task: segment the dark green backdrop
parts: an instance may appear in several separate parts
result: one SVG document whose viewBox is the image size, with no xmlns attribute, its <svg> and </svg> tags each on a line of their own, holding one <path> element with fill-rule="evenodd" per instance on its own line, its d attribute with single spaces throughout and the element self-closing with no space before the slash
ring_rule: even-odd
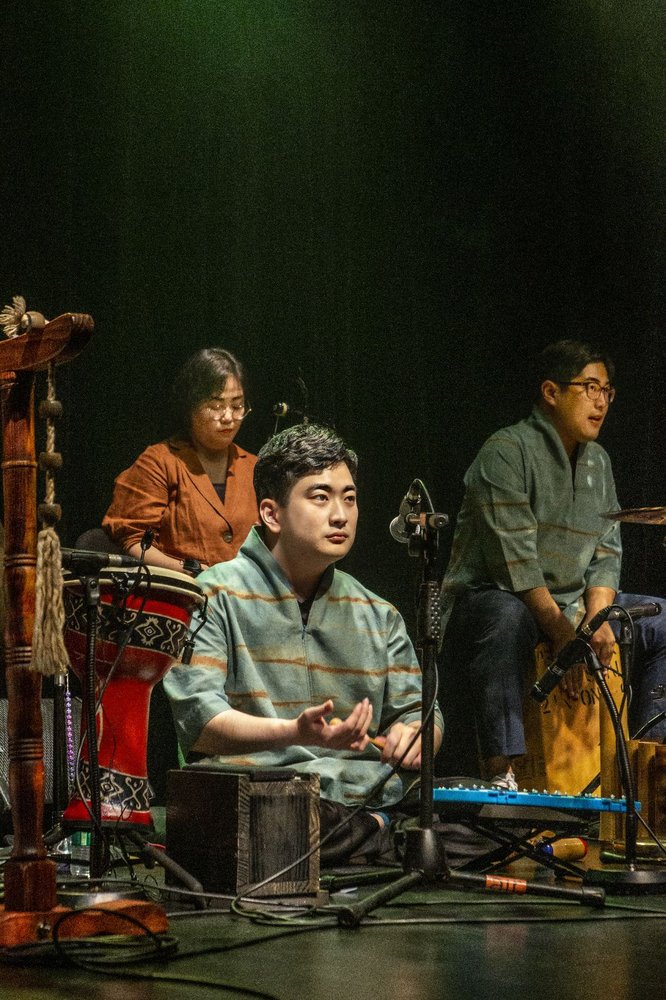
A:
<svg viewBox="0 0 666 1000">
<path fill-rule="evenodd" d="M 6 0 L 2 8 L 2 300 L 19 292 L 50 317 L 68 309 L 91 312 L 96 322 L 95 340 L 79 360 L 59 372 L 59 393 L 68 410 L 59 435 L 66 466 L 59 482 L 65 543 L 99 521 L 109 501 L 114 475 L 168 429 L 168 389 L 174 369 L 197 347 L 220 343 L 241 355 L 251 372 L 254 411 L 238 440 L 255 451 L 271 432 L 271 404 L 295 397 L 291 383 L 300 370 L 310 392 L 310 416 L 331 420 L 359 451 L 362 463 L 362 522 L 349 568 L 411 615 L 415 565 L 386 530 L 411 479 L 422 477 L 440 510 L 456 515 L 464 470 L 487 433 L 527 411 L 521 382 L 528 353 L 565 333 L 604 339 L 618 363 L 618 398 L 602 438 L 613 455 L 623 505 L 665 503 L 663 456 L 665 139 L 664 5 L 656 0 L 565 0 L 546 2 L 263 0 L 68 0 Z M 625 587 L 666 594 L 662 530 L 627 526 Z"/>
</svg>

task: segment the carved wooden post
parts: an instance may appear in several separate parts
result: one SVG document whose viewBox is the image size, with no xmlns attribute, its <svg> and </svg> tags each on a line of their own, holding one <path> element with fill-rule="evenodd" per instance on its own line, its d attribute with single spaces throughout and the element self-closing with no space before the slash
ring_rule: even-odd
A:
<svg viewBox="0 0 666 1000">
<path fill-rule="evenodd" d="M 14 848 L 5 868 L 5 908 L 16 911 L 49 910 L 55 905 L 55 864 L 47 860 L 43 839 L 44 771 L 41 706 L 42 675 L 30 669 L 32 636 L 34 626 L 36 563 L 36 467 L 34 432 L 34 376 L 31 371 L 2 374 L 2 404 L 5 547 L 5 580 L 7 600 L 6 649 L 6 676 L 8 695 L 9 782 L 14 832 Z"/>
<path fill-rule="evenodd" d="M 33 329 L 0 343 L 0 390 L 2 406 L 2 467 L 4 496 L 6 613 L 5 639 L 8 704 L 9 783 L 14 832 L 13 850 L 4 870 L 5 902 L 0 915 L 0 943 L 11 944 L 32 940 L 44 922 L 44 915 L 56 909 L 56 867 L 47 857 L 43 838 L 44 770 L 41 705 L 42 675 L 31 667 L 35 606 L 37 513 L 36 508 L 36 468 L 34 422 L 34 373 L 75 357 L 89 341 L 94 323 L 88 315 L 65 314 L 40 329 Z"/>
</svg>

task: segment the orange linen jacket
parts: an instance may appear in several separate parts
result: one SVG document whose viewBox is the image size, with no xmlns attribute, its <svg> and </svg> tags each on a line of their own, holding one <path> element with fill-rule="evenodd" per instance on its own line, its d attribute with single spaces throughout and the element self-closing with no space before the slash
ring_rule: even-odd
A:
<svg viewBox="0 0 666 1000">
<path fill-rule="evenodd" d="M 220 498 L 190 443 L 178 440 L 169 440 L 148 447 L 131 466 L 117 477 L 112 501 L 102 523 L 110 537 L 125 550 L 142 539 L 146 529 L 152 528 L 155 533 L 153 544 L 163 552 L 177 558 L 193 558 L 210 565 L 233 558 L 246 538 L 252 525 L 258 522 L 258 511 L 253 485 L 253 471 L 257 458 L 234 445 L 230 445 L 224 504 Z"/>
</svg>

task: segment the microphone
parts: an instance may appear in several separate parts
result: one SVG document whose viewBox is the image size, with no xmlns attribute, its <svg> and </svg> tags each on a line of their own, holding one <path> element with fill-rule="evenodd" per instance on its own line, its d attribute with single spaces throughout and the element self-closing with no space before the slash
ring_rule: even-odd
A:
<svg viewBox="0 0 666 1000">
<path fill-rule="evenodd" d="M 289 412 L 290 408 L 288 402 L 278 402 L 273 405 L 272 410 L 272 414 L 277 417 L 285 417 Z"/>
<path fill-rule="evenodd" d="M 414 480 L 410 486 L 407 493 L 401 502 L 398 515 L 390 522 L 389 529 L 391 535 L 398 543 L 408 543 L 413 531 L 408 529 L 419 519 L 415 512 L 415 508 L 419 505 L 421 500 L 420 485 L 419 480 Z M 409 522 L 409 517 L 416 518 L 416 521 Z"/>
<path fill-rule="evenodd" d="M 618 605 L 612 605 L 609 612 L 608 620 L 621 620 L 627 616 L 634 620 L 644 617 L 650 617 L 659 615 L 662 610 L 662 606 L 657 602 L 648 602 L 643 604 L 627 607 L 626 608 Z"/>
<path fill-rule="evenodd" d="M 646 603 L 625 608 L 619 605 L 613 604 L 602 609 L 585 625 L 578 630 L 579 635 L 589 640 L 605 621 L 625 619 L 628 615 L 633 621 L 644 617 L 660 615 L 662 609 L 660 604 L 656 602 L 646 602 Z"/>
<path fill-rule="evenodd" d="M 589 650 L 588 642 L 578 636 L 565 645 L 552 663 L 548 665 L 545 672 L 534 684 L 530 691 L 530 696 L 539 703 L 543 702 L 560 682 L 568 670 L 576 663 L 583 662 L 586 654 Z"/>
<path fill-rule="evenodd" d="M 546 669 L 544 673 L 534 684 L 529 695 L 537 702 L 542 703 L 560 682 L 566 673 L 575 663 L 584 661 L 586 654 L 589 650 L 589 641 L 597 630 L 607 619 L 614 605 L 610 605 L 597 612 L 589 622 L 578 630 L 575 638 L 568 643 L 561 649 L 556 658 Z"/>
<path fill-rule="evenodd" d="M 615 606 L 609 605 L 597 612 L 589 622 L 578 629 L 577 635 L 582 636 L 586 641 L 592 638 L 601 625 L 608 619 Z"/>
<path fill-rule="evenodd" d="M 106 567 L 137 567 L 141 561 L 135 557 L 125 554 L 108 553 L 88 550 L 63 548 L 61 551 L 63 568 L 82 575 L 93 575 Z"/>
<path fill-rule="evenodd" d="M 617 620 L 629 616 L 634 620 L 649 616 L 655 616 L 661 613 L 661 605 L 655 601 L 625 608 L 618 605 L 610 605 L 602 609 L 585 625 L 578 630 L 576 638 L 563 647 L 553 663 L 549 665 L 543 675 L 533 686 L 529 695 L 538 702 L 543 702 L 554 688 L 559 684 L 565 674 L 573 664 L 584 660 L 589 641 L 604 622 L 608 620 Z"/>
</svg>

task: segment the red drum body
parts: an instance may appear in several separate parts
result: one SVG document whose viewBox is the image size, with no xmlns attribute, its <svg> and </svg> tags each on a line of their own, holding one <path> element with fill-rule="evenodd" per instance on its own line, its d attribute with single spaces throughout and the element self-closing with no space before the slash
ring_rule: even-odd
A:
<svg viewBox="0 0 666 1000">
<path fill-rule="evenodd" d="M 180 656 L 194 611 L 205 603 L 202 592 L 190 576 L 150 566 L 149 575 L 143 570 L 104 570 L 99 579 L 100 595 L 95 664 L 97 696 L 103 692 L 97 715 L 97 743 L 101 785 L 102 823 L 108 826 L 151 828 L 150 801 L 151 795 L 147 774 L 147 743 L 151 690 Z M 84 587 L 80 580 L 66 576 L 64 588 L 66 622 L 64 635 L 73 670 L 83 683 L 86 675 L 87 613 Z M 92 821 L 86 804 L 76 791 L 63 814 L 63 822 L 76 827 L 89 827 Z M 88 743 L 86 739 L 79 763 L 79 781 L 85 800 L 90 804 Z M 129 641 L 110 677 L 110 673 L 129 625 L 132 629 Z M 81 723 L 82 737 L 86 730 L 85 711 Z"/>
</svg>

